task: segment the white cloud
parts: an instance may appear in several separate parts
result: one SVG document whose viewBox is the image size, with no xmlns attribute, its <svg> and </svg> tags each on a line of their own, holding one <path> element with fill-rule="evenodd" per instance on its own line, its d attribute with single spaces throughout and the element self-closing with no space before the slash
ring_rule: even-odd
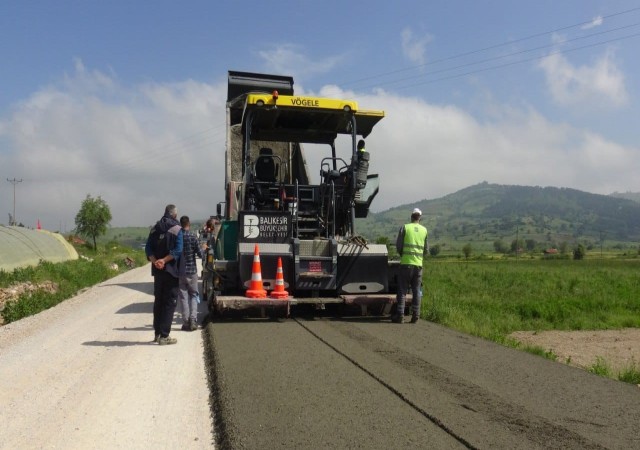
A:
<svg viewBox="0 0 640 450">
<path fill-rule="evenodd" d="M 25 180 L 17 188 L 16 215 L 18 220 L 31 227 L 39 218 L 46 228 L 69 230 L 74 227 L 74 218 L 85 195 L 102 196 L 112 208 L 113 225 L 146 225 L 157 219 L 166 203 L 177 203 L 181 211 L 197 218 L 207 217 L 215 211 L 215 203 L 222 200 L 225 123 L 224 103 L 227 85 L 211 85 L 190 80 L 174 84 L 149 83 L 129 88 L 123 86 L 114 78 L 97 71 L 86 71 L 80 62 L 76 62 L 76 71 L 57 84 L 42 89 L 14 107 L 11 116 L 0 120 L 0 138 L 7 149 L 0 148 L 0 165 L 6 173 Z M 0 193 L 0 211 L 4 216 L 0 223 L 7 223 L 7 211 L 11 211 L 10 198 L 2 189 Z"/>
<path fill-rule="evenodd" d="M 80 71 L 58 84 L 40 90 L 15 107 L 11 115 L 0 119 L 0 163 L 4 178 L 24 179 L 16 188 L 18 220 L 33 227 L 39 218 L 45 228 L 70 230 L 81 202 L 87 194 L 102 196 L 112 208 L 114 226 L 151 224 L 159 217 L 166 203 L 177 203 L 180 212 L 199 219 L 208 217 L 223 198 L 226 83 L 210 84 L 189 80 L 178 83 L 150 83 L 130 87 L 124 86 L 111 76 L 96 72 Z M 589 131 L 551 122 L 535 110 L 492 102 L 490 118 L 481 122 L 468 112 L 453 106 L 431 104 L 419 99 L 395 95 L 381 90 L 366 95 L 326 85 L 319 95 L 357 99 L 361 108 L 385 110 L 386 116 L 367 139 L 367 148 L 371 153 L 371 173 L 380 173 L 381 190 L 371 209 L 376 211 L 429 198 L 436 198 L 485 180 L 493 183 L 569 187 L 604 194 L 612 192 L 640 191 L 640 181 L 635 173 L 640 163 L 640 148 L 625 147 Z M 0 186 L 0 223 L 6 223 L 12 207 L 12 186 L 5 181 Z M 309 149 L 307 155 L 312 179 L 319 173 L 319 160 Z M 106 98 L 97 86 L 110 85 Z"/>
<path fill-rule="evenodd" d="M 373 95 L 360 96 L 352 92 L 338 92 L 332 87 L 332 95 L 357 98 L 361 108 L 385 110 L 386 116 L 367 140 L 367 149 L 371 154 L 370 173 L 379 173 L 381 178 L 381 191 L 371 208 L 377 211 L 427 198 L 437 198 L 473 184 L 486 180 L 492 183 L 570 187 L 596 193 L 606 194 L 616 191 L 640 191 L 640 182 L 633 175 L 640 161 L 640 149 L 621 146 L 589 131 L 551 122 L 534 110 L 503 105 L 500 112 L 494 103 L 491 121 L 481 122 L 463 110 L 452 106 L 436 106 L 417 99 L 402 97 L 381 91 Z"/>
<path fill-rule="evenodd" d="M 81 59 L 76 57 L 74 60 L 74 72 L 70 75 L 66 74 L 64 78 L 64 84 L 67 90 L 85 92 L 100 92 L 103 96 L 108 92 L 112 93 L 116 87 L 116 83 L 115 74 L 107 75 L 97 70 L 87 70 Z"/>
<path fill-rule="evenodd" d="M 604 106 L 613 107 L 625 106 L 628 102 L 628 95 L 625 85 L 625 78 L 623 73 L 618 67 L 614 58 L 613 52 L 609 50 L 591 65 L 575 66 L 570 63 L 566 57 L 559 53 L 552 54 L 540 61 L 539 66 L 544 72 L 546 76 L 546 81 L 553 99 L 557 103 L 563 106 L 567 106 L 583 108 L 599 109 Z"/>
<path fill-rule="evenodd" d="M 595 16 L 592 21 L 586 24 L 581 27 L 582 30 L 586 30 L 600 26 L 603 24 L 603 17 L 601 16 Z"/>
<path fill-rule="evenodd" d="M 295 79 L 302 78 L 306 78 L 314 75 L 326 73 L 330 71 L 344 60 L 344 55 L 334 55 L 323 58 L 311 58 L 305 53 L 305 49 L 301 46 L 292 44 L 284 44 L 280 45 L 275 45 L 268 49 L 262 50 L 257 53 L 263 61 L 266 71 L 270 73 L 282 73 L 292 75 Z"/>
<path fill-rule="evenodd" d="M 403 55 L 414 64 L 418 65 L 422 65 L 426 63 L 426 48 L 433 38 L 430 35 L 416 36 L 410 27 L 405 27 L 401 33 Z"/>
</svg>

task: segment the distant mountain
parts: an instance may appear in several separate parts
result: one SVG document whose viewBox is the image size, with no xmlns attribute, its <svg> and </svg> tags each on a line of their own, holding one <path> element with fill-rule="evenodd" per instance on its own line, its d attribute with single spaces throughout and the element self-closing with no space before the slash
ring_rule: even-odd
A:
<svg viewBox="0 0 640 450">
<path fill-rule="evenodd" d="M 640 203 L 640 192 L 627 192 L 623 193 L 615 192 L 611 194 L 609 194 L 613 197 L 626 199 L 634 201 Z"/>
<path fill-rule="evenodd" d="M 414 206 L 421 208 L 424 215 L 423 221 L 429 229 L 430 237 L 436 240 L 456 240 L 487 241 L 497 239 L 510 240 L 517 235 L 522 239 L 530 239 L 542 244 L 554 245 L 564 241 L 583 241 L 598 242 L 602 239 L 625 242 L 640 240 L 640 203 L 624 198 L 594 194 L 567 188 L 518 186 L 491 184 L 484 182 L 435 200 L 423 200 L 407 205 L 399 206 L 357 221 L 357 232 L 371 239 L 383 236 L 394 239 L 399 227 L 408 221 L 410 212 Z"/>
</svg>

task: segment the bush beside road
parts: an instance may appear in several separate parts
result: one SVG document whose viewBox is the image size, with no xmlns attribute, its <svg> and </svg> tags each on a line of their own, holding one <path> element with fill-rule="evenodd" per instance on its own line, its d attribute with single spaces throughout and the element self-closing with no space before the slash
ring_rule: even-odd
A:
<svg viewBox="0 0 640 450">
<path fill-rule="evenodd" d="M 0 270 L 0 324 L 12 322 L 37 313 L 53 306 L 71 297 L 81 290 L 113 277 L 134 267 L 146 264 L 146 258 L 141 250 L 136 251 L 118 244 L 110 243 L 96 252 L 82 245 L 75 246 L 80 258 L 75 260 L 57 263 L 42 261 L 37 265 L 14 269 L 10 272 Z"/>
</svg>

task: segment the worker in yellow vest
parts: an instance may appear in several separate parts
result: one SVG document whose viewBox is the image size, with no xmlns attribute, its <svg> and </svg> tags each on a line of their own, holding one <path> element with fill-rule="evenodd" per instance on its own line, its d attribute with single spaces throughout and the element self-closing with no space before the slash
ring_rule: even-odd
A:
<svg viewBox="0 0 640 450">
<path fill-rule="evenodd" d="M 428 232 L 426 228 L 419 223 L 422 213 L 420 209 L 416 208 L 412 211 L 411 218 L 411 223 L 404 225 L 399 231 L 396 243 L 396 247 L 401 259 L 400 269 L 398 275 L 397 307 L 396 312 L 392 317 L 393 323 L 403 323 L 406 295 L 410 286 L 413 295 L 412 304 L 412 314 L 411 323 L 416 323 L 420 315 L 420 307 L 422 290 L 421 288 L 423 268 L 423 259 L 428 253 Z"/>
</svg>

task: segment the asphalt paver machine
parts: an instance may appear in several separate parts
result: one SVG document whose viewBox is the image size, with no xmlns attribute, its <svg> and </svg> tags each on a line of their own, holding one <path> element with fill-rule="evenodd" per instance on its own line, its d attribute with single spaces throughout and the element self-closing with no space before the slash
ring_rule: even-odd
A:
<svg viewBox="0 0 640 450">
<path fill-rule="evenodd" d="M 358 142 L 367 137 L 384 115 L 383 111 L 361 110 L 356 101 L 294 95 L 293 77 L 230 71 L 228 76 L 227 115 L 227 135 L 225 159 L 225 199 L 217 208 L 219 223 L 215 247 L 210 249 L 203 267 L 203 295 L 212 314 L 218 316 L 234 313 L 269 315 L 282 313 L 289 314 L 292 308 L 302 307 L 320 309 L 352 307 L 364 314 L 387 314 L 395 300 L 395 274 L 385 245 L 369 243 L 355 232 L 356 218 L 366 217 L 371 203 L 379 188 L 378 175 L 368 173 L 369 153 L 358 148 Z M 274 289 L 279 258 L 288 298 L 248 298 L 245 293 L 252 281 L 256 246 L 259 252 L 262 284 L 267 291 Z M 313 183 L 303 145 L 314 152 L 317 167 L 312 167 L 319 179 Z M 338 154 L 338 139 L 345 155 Z"/>
</svg>

